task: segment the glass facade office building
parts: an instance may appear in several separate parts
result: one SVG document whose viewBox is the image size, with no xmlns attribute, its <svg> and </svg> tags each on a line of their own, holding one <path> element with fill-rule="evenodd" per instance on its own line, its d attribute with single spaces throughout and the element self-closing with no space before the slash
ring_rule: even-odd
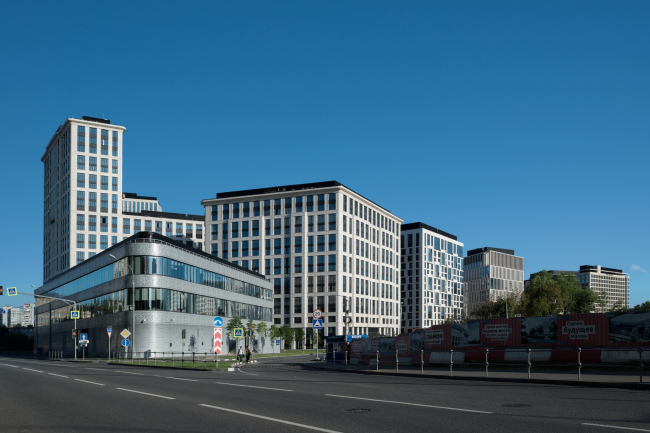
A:
<svg viewBox="0 0 650 433">
<path fill-rule="evenodd" d="M 109 341 L 106 328 L 110 327 L 114 330 L 110 343 L 112 352 L 122 350 L 120 333 L 125 328 L 132 332 L 135 318 L 134 346 L 136 352 L 213 352 L 213 317 L 220 316 L 224 319 L 223 334 L 229 320 L 236 315 L 246 323 L 250 318 L 254 323 L 265 322 L 271 326 L 272 284 L 260 275 L 154 233 L 142 232 L 63 273 L 37 290 L 37 294 L 76 301 L 80 316 L 76 326 L 79 331 L 89 334 L 88 356 L 107 356 Z M 74 342 L 71 331 L 75 325 L 69 314 L 73 307 L 62 301 L 37 298 L 35 347 L 40 351 L 62 351 L 68 355 L 74 355 Z M 271 351 L 271 343 L 258 339 L 250 343 L 259 352 Z M 224 353 L 227 346 L 224 341 Z"/>
</svg>

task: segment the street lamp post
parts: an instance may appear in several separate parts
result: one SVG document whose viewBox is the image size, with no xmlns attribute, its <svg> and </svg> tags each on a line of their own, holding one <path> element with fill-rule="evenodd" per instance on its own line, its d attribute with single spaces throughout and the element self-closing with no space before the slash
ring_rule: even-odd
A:
<svg viewBox="0 0 650 433">
<path fill-rule="evenodd" d="M 506 319 L 508 319 L 508 300 L 507 298 L 503 298 L 499 297 L 498 299 L 500 300 L 504 300 L 505 302 L 506 315 Z"/>
<path fill-rule="evenodd" d="M 23 294 L 25 295 L 37 297 L 50 299 L 57 300 L 61 300 L 65 302 L 66 302 L 69 306 L 71 301 L 72 302 L 74 311 L 76 311 L 77 310 L 76 305 L 76 301 L 74 301 L 66 299 L 40 295 L 26 293 L 16 292 L 19 294 Z M 77 349 L 78 351 L 77 342 L 77 336 L 75 336 L 75 362 L 77 359 Z M 77 330 L 76 322 L 77 320 L 75 316 L 74 321 L 74 329 Z M 31 285 L 33 288 L 37 288 L 35 285 Z"/>
<path fill-rule="evenodd" d="M 132 277 L 132 295 L 133 299 L 132 304 L 132 326 L 133 330 L 132 341 L 133 348 L 132 349 L 132 354 L 135 353 L 135 290 L 134 279 L 135 273 L 134 275 L 133 269 L 127 262 L 126 265 L 130 269 Z M 108 255 L 117 261 L 120 261 L 114 255 L 110 254 Z"/>
</svg>

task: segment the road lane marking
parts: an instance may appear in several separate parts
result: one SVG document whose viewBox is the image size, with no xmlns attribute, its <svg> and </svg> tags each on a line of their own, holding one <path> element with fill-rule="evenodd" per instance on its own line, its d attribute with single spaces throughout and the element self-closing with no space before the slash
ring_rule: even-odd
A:
<svg viewBox="0 0 650 433">
<path fill-rule="evenodd" d="M 119 372 L 128 374 L 137 375 L 142 375 L 144 374 L 138 373 L 123 371 L 114 370 L 115 372 Z"/>
<path fill-rule="evenodd" d="M 487 414 L 492 414 L 493 412 L 456 408 L 430 405 L 413 403 L 393 401 L 374 399 L 357 397 L 343 396 L 339 395 L 325 394 L 325 396 L 352 399 L 370 401 L 385 403 L 408 405 L 414 406 L 425 407 L 440 409 L 460 411 L 467 412 Z"/>
<path fill-rule="evenodd" d="M 323 432 L 330 433 L 340 433 L 340 432 L 308 425 L 297 423 L 279 419 L 264 416 L 245 412 L 215 406 L 204 404 L 200 404 L 199 406 L 225 411 L 242 415 L 253 417 L 285 424 L 304 428 Z"/>
<path fill-rule="evenodd" d="M 161 376 L 159 377 L 163 377 L 176 380 L 189 381 L 196 382 L 199 380 L 191 379 L 181 378 L 171 377 Z"/>
<path fill-rule="evenodd" d="M 650 432 L 650 430 L 649 429 L 645 429 L 626 427 L 618 426 L 606 425 L 596 424 L 586 423 L 582 423 L 583 425 L 592 426 L 603 427 L 610 428 L 627 430 L 634 431 L 646 432 Z"/>
<path fill-rule="evenodd" d="M 102 384 L 98 383 L 85 380 L 79 379 L 74 379 L 74 380 L 83 382 L 92 384 L 102 386 L 104 386 L 104 384 Z"/>
<path fill-rule="evenodd" d="M 95 368 L 86 368 L 84 369 L 91 370 L 106 371 L 105 369 Z"/>
<path fill-rule="evenodd" d="M 268 387 L 254 386 L 249 385 L 237 384 L 219 382 L 215 382 L 215 383 L 223 385 L 235 386 L 252 388 L 263 389 L 280 391 L 293 392 L 293 390 L 285 389 L 272 388 Z"/>
<path fill-rule="evenodd" d="M 138 391 L 121 388 L 117 388 L 115 389 L 131 392 L 146 395 L 162 398 L 172 400 L 176 398 L 171 397 L 154 394 Z"/>
<path fill-rule="evenodd" d="M 69 377 L 57 374 L 51 373 L 47 373 L 50 375 L 51 375 L 64 378 L 68 378 Z"/>
<path fill-rule="evenodd" d="M 1 365 L 10 366 L 8 367 L 18 368 L 18 366 L 7 364 L 1 363 L 3 364 L 0 364 Z"/>
<path fill-rule="evenodd" d="M 245 374 L 259 376 L 256 374 L 244 372 L 239 368 L 237 369 L 240 373 Z"/>
<path fill-rule="evenodd" d="M 33 370 L 34 369 L 24 368 L 23 366 L 23 369 L 35 372 L 43 373 L 43 371 Z"/>
</svg>

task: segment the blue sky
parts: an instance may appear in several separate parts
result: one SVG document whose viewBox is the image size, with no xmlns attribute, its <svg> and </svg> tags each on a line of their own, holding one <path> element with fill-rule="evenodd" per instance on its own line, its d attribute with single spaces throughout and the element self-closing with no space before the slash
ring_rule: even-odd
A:
<svg viewBox="0 0 650 433">
<path fill-rule="evenodd" d="M 42 154 L 53 132 L 67 117 L 100 116 L 126 127 L 124 153 L 124 191 L 157 196 L 167 212 L 203 213 L 199 201 L 224 191 L 336 179 L 409 222 L 421 221 L 457 235 L 468 249 L 486 246 L 511 248 L 524 257 L 526 275 L 544 269 L 573 270 L 586 263 L 630 271 L 632 305 L 650 299 L 649 209 L 650 67 L 650 2 L 585 2 L 336 2 L 123 2 L 42 3 L 4 2 L 0 3 L 0 124 L 3 134 L 0 144 L 0 222 L 5 229 L 0 252 L 0 284 L 26 291 L 42 282 Z M 18 305 L 28 297 L 4 298 L 0 303 Z"/>
</svg>

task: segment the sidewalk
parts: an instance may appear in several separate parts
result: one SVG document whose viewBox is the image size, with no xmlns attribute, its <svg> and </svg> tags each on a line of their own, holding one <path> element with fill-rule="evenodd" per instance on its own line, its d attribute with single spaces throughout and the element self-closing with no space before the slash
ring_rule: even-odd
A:
<svg viewBox="0 0 650 433">
<path fill-rule="evenodd" d="M 420 372 L 422 368 L 410 366 L 400 367 L 397 373 L 394 365 L 389 368 L 381 368 L 377 371 L 374 366 L 345 364 L 341 362 L 307 362 L 302 364 L 304 367 L 339 372 L 372 375 L 383 375 L 407 377 L 419 377 L 429 379 L 463 380 L 478 381 L 522 383 L 528 383 L 554 385 L 615 388 L 641 390 L 650 390 L 650 374 L 644 371 L 643 383 L 640 383 L 639 373 L 630 371 L 608 372 L 590 372 L 588 367 L 582 367 L 581 380 L 578 380 L 577 366 L 574 371 L 540 371 L 542 369 L 548 370 L 550 367 L 537 366 L 538 370 L 533 365 L 529 380 L 527 370 L 490 367 L 487 378 L 485 368 L 463 367 L 454 365 L 452 377 L 448 367 L 424 367 L 424 373 Z"/>
</svg>

